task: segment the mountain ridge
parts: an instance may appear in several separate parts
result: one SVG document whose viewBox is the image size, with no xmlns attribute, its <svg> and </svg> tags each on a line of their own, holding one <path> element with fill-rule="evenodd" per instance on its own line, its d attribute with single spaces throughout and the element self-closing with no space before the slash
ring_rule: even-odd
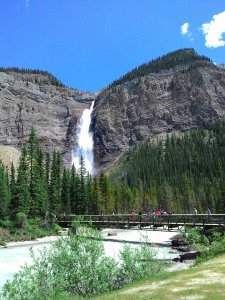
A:
<svg viewBox="0 0 225 300">
<path fill-rule="evenodd" d="M 31 74 L 32 70 L 17 72 L 8 70 L 9 74 L 0 71 L 0 145 L 14 146 L 18 150 L 25 141 L 33 125 L 36 129 L 37 133 L 46 151 L 59 150 L 62 154 L 65 165 L 71 165 L 71 154 L 76 144 L 76 132 L 79 119 L 84 109 L 90 106 L 91 101 L 96 100 L 92 116 L 91 128 L 94 138 L 94 153 L 97 170 L 105 169 L 114 164 L 122 153 L 127 150 L 129 146 L 162 133 L 177 131 L 184 131 L 197 127 L 206 127 L 216 121 L 225 118 L 225 69 L 221 66 L 214 65 L 207 57 L 198 55 L 193 49 L 182 49 L 170 53 L 149 63 L 136 67 L 139 71 L 152 63 L 158 65 L 158 71 L 147 73 L 142 76 L 137 76 L 129 80 L 131 71 L 124 75 L 125 81 L 112 84 L 95 93 L 90 93 L 51 84 L 51 80 L 41 83 L 45 78 L 46 73 L 38 70 L 37 74 Z M 178 64 L 167 59 L 181 56 L 178 60 Z M 181 64 L 182 58 L 187 63 Z"/>
<path fill-rule="evenodd" d="M 152 137 L 158 134 L 174 131 L 186 131 L 196 127 L 201 127 L 206 128 L 216 121 L 225 118 L 224 96 L 225 92 L 225 74 L 224 69 L 215 65 L 208 61 L 206 64 L 175 68 L 168 70 L 164 70 L 159 73 L 152 73 L 106 89 L 99 94 L 96 100 L 92 126 L 94 132 L 95 154 L 96 167 L 100 169 L 102 167 L 108 168 L 118 157 L 132 145 L 138 142 Z"/>
</svg>

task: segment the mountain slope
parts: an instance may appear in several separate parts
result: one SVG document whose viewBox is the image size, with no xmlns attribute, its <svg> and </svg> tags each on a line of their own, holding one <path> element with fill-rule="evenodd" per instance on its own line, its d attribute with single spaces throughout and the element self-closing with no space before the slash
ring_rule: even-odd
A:
<svg viewBox="0 0 225 300">
<path fill-rule="evenodd" d="M 65 87 L 59 80 L 49 73 L 37 70 L 20 70 L 16 68 L 4 69 L 0 68 L 0 145 L 11 146 L 19 150 L 27 138 L 32 126 L 36 129 L 38 137 L 47 151 L 59 150 L 63 155 L 64 162 L 69 166 L 71 162 L 71 153 L 76 143 L 76 132 L 78 121 L 84 109 L 89 107 L 91 102 L 96 98 L 92 119 L 92 128 L 94 135 L 94 153 L 97 170 L 108 168 L 116 162 L 118 158 L 132 145 L 160 134 L 176 131 L 186 131 L 192 128 L 199 127 L 209 128 L 215 121 L 225 118 L 225 68 L 213 65 L 208 58 L 199 55 L 192 49 L 181 49 L 138 67 L 96 94 L 76 90 Z"/>
<path fill-rule="evenodd" d="M 92 127 L 94 132 L 95 160 L 97 169 L 110 167 L 117 159 L 129 146 L 141 141 L 154 137 L 156 135 L 176 131 L 186 131 L 192 128 L 201 127 L 206 128 L 211 126 L 215 121 L 223 119 L 225 115 L 225 69 L 214 65 L 208 60 L 197 55 L 193 50 L 188 49 L 179 51 L 175 54 L 182 55 L 185 59 L 185 64 L 176 64 L 176 59 L 171 69 L 161 67 L 161 71 L 144 75 L 111 87 L 106 88 L 97 96 L 93 117 Z M 194 54 L 197 58 L 193 61 Z M 174 54 L 169 57 L 176 57 Z M 190 53 L 190 61 L 188 59 Z"/>
</svg>

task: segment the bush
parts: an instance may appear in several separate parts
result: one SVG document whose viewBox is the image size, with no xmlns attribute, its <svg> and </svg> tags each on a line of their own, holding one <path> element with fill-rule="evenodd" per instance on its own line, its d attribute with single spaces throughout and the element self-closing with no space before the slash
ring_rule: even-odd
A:
<svg viewBox="0 0 225 300">
<path fill-rule="evenodd" d="M 188 229 L 187 232 L 187 237 L 188 241 L 192 244 L 201 244 L 205 246 L 207 246 L 209 245 L 209 241 L 207 237 L 202 233 L 201 229 L 197 228 L 191 228 L 193 229 Z"/>
<path fill-rule="evenodd" d="M 131 248 L 130 246 L 126 245 L 124 246 L 123 250 L 120 254 L 120 258 L 122 262 L 120 271 L 121 273 L 121 277 L 125 283 L 129 282 L 133 282 L 135 280 L 145 277 L 151 276 L 160 271 L 161 267 L 160 263 L 153 260 L 154 253 L 147 243 L 143 242 L 138 248 Z"/>
<path fill-rule="evenodd" d="M 209 246 L 209 248 L 204 250 L 201 255 L 197 260 L 197 262 L 199 262 L 207 260 L 219 255 L 225 253 L 225 238 L 224 236 L 220 236 L 220 240 L 217 236 L 217 239 L 213 241 L 212 242 Z"/>
<path fill-rule="evenodd" d="M 62 227 L 55 223 L 53 223 L 52 228 L 53 228 L 53 232 L 56 233 L 57 233 L 62 230 Z"/>
<path fill-rule="evenodd" d="M 27 223 L 27 217 L 25 213 L 21 212 L 20 212 L 16 214 L 16 224 L 19 228 L 24 229 L 26 227 Z"/>
<path fill-rule="evenodd" d="M 12 221 L 8 219 L 4 219 L 6 220 L 0 220 L 0 226 L 4 227 L 2 228 L 11 229 L 13 226 Z"/>
<path fill-rule="evenodd" d="M 29 223 L 31 226 L 40 227 L 41 227 L 42 222 L 41 218 L 37 217 L 34 218 L 30 219 L 29 218 Z"/>
<path fill-rule="evenodd" d="M 213 257 L 223 253 L 225 253 L 225 237 L 223 237 L 219 240 L 217 240 L 211 243 L 209 250 L 209 255 Z"/>
</svg>

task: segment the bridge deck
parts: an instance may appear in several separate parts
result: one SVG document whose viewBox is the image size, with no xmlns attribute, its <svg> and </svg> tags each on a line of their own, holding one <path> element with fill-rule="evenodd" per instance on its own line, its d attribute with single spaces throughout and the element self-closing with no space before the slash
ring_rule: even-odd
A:
<svg viewBox="0 0 225 300">
<path fill-rule="evenodd" d="M 136 226 L 140 227 L 149 227 L 153 228 L 162 227 L 167 227 L 168 230 L 175 227 L 202 227 L 206 228 L 221 227 L 225 227 L 225 214 L 214 214 L 209 216 L 206 214 L 196 214 L 198 215 L 190 214 L 181 214 L 165 215 L 158 217 L 148 217 L 145 215 L 133 215 L 135 216 L 127 215 L 123 215 L 86 215 L 82 216 L 74 215 L 59 216 L 57 220 L 58 224 L 63 227 L 70 227 L 75 219 L 79 218 L 83 224 L 90 224 L 97 227 L 107 227 L 111 226 L 122 227 L 132 227 Z"/>
</svg>

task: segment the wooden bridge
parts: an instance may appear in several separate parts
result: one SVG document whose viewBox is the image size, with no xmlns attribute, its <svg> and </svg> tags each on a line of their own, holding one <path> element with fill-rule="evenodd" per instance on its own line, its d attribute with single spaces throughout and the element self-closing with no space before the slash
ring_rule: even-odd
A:
<svg viewBox="0 0 225 300">
<path fill-rule="evenodd" d="M 208 229 L 218 227 L 225 227 L 225 214 L 214 214 L 210 215 L 204 214 L 181 214 L 163 215 L 158 217 L 154 216 L 139 215 L 118 214 L 114 215 L 81 215 L 83 216 L 75 215 L 69 215 L 61 216 L 63 215 L 57 217 L 57 223 L 62 227 L 71 227 L 74 220 L 79 219 L 82 224 L 90 224 L 95 227 L 102 228 L 106 227 L 107 228 L 111 227 L 124 228 L 131 228 L 135 227 L 142 228 L 147 228 L 155 230 L 158 228 L 166 230 L 171 230 L 175 228 L 179 229 L 183 227 L 203 227 L 204 229 Z"/>
</svg>

